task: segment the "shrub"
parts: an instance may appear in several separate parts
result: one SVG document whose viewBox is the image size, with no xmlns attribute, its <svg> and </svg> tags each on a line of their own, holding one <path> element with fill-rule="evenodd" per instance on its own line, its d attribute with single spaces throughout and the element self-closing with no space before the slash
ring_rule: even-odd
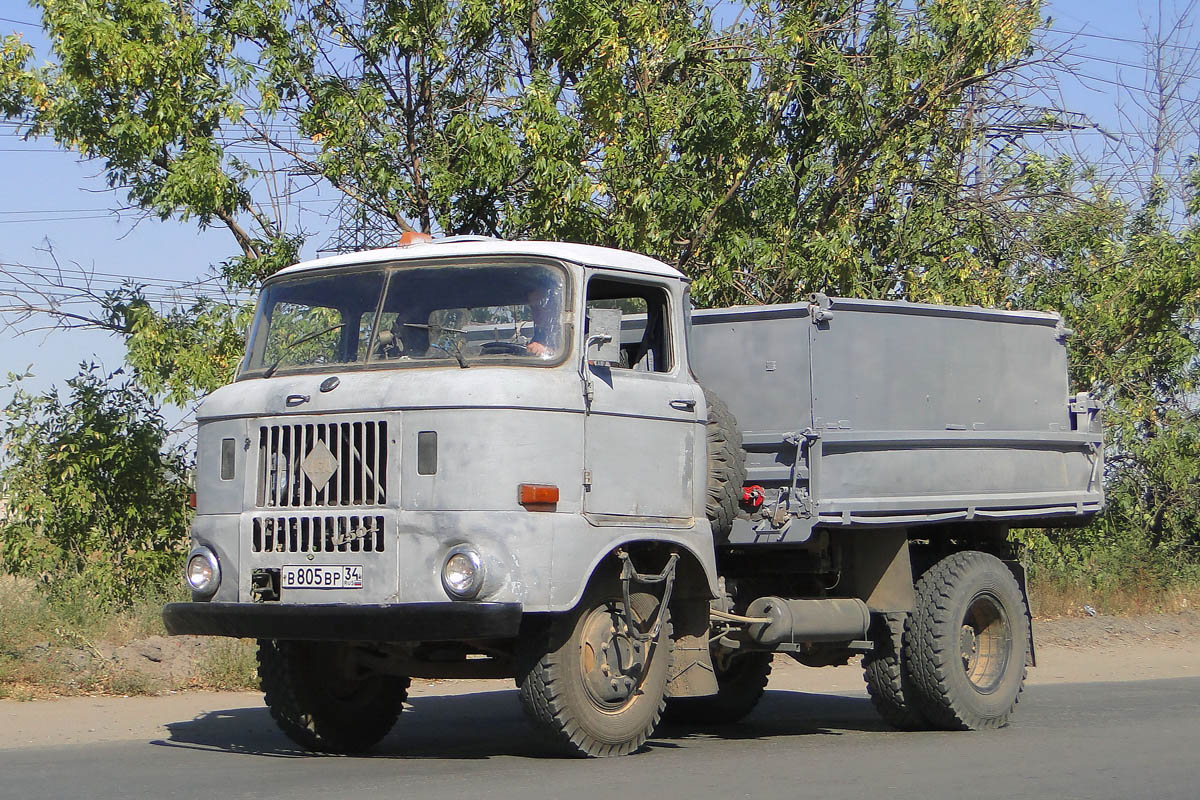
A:
<svg viewBox="0 0 1200 800">
<path fill-rule="evenodd" d="M 131 381 L 119 381 L 120 372 L 104 376 L 94 364 L 83 364 L 79 374 L 68 381 L 66 402 L 54 388 L 38 396 L 19 389 L 1 416 L 6 452 L 0 471 L 0 491 L 8 507 L 0 526 L 0 570 L 37 579 L 53 593 L 86 594 L 100 606 L 128 606 L 139 596 L 166 589 L 176 578 L 186 546 L 188 485 L 185 477 L 189 464 L 182 447 L 168 445 L 169 431 L 153 398 Z"/>
</svg>

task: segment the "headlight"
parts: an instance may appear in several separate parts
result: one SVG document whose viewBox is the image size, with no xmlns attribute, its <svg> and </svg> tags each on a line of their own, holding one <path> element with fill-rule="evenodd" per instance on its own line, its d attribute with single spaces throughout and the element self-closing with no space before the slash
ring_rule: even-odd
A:
<svg viewBox="0 0 1200 800">
<path fill-rule="evenodd" d="M 189 556 L 185 571 L 186 580 L 192 591 L 199 595 L 210 596 L 214 594 L 219 586 L 221 577 L 219 563 L 215 553 L 206 546 L 200 545 L 193 548 Z"/>
<path fill-rule="evenodd" d="M 479 553 L 469 545 L 458 545 L 450 550 L 444 561 L 441 574 L 441 581 L 446 592 L 454 599 L 472 599 L 480 592 L 484 581 L 484 569 Z"/>
</svg>

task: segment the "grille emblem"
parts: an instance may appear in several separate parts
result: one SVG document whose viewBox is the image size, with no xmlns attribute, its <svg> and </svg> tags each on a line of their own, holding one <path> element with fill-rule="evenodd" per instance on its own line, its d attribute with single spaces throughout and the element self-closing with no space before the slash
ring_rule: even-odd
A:
<svg viewBox="0 0 1200 800">
<path fill-rule="evenodd" d="M 324 442 L 317 440 L 302 463 L 302 469 L 312 483 L 317 487 L 325 486 L 337 470 L 338 466 L 336 458 Z"/>
</svg>

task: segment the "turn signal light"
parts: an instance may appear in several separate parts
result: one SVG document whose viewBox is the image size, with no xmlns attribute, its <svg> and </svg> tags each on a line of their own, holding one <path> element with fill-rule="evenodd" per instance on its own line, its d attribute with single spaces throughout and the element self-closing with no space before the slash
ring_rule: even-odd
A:
<svg viewBox="0 0 1200 800">
<path fill-rule="evenodd" d="M 523 484 L 519 486 L 519 500 L 520 504 L 532 510 L 550 510 L 559 500 L 560 490 L 556 485 Z"/>
<path fill-rule="evenodd" d="M 434 238 L 429 234 L 417 231 L 407 231 L 400 236 L 396 246 L 403 247 L 416 244 L 432 242 Z"/>
</svg>

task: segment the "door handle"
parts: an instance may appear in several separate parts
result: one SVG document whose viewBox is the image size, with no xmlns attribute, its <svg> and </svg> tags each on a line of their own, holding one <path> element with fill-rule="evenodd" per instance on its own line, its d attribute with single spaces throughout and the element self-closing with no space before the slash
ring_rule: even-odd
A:
<svg viewBox="0 0 1200 800">
<path fill-rule="evenodd" d="M 676 410 L 687 411 L 694 411 L 697 404 L 696 400 L 690 399 L 678 399 L 669 401 L 669 405 Z"/>
</svg>

